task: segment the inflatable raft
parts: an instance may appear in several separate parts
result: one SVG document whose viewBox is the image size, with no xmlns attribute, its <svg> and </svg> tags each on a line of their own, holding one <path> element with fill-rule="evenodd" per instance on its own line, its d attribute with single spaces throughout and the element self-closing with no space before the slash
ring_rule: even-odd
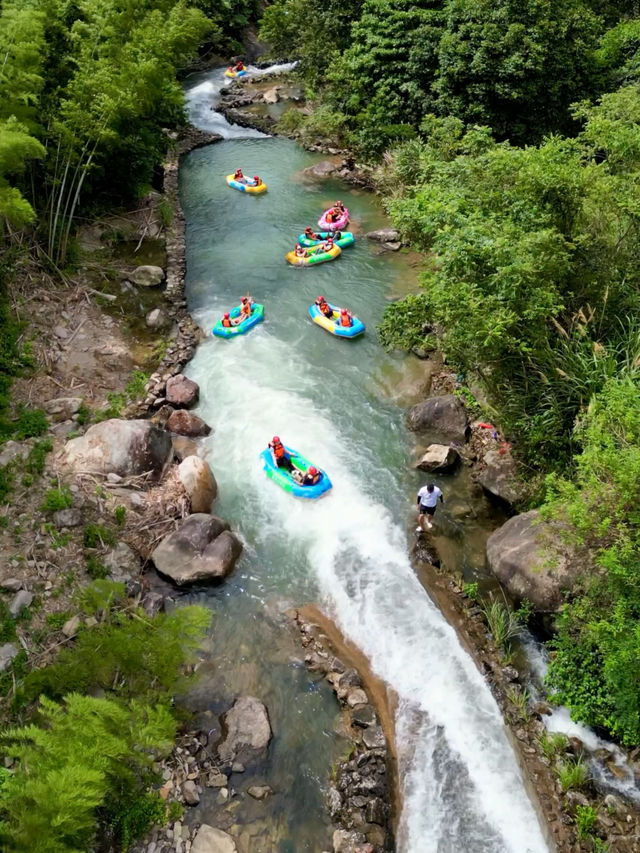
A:
<svg viewBox="0 0 640 853">
<path fill-rule="evenodd" d="M 212 329 L 212 334 L 219 337 L 226 338 L 232 338 L 244 334 L 264 319 L 264 305 L 255 303 L 252 306 L 252 311 L 251 316 L 236 326 L 226 327 L 222 325 L 222 318 L 218 321 Z M 240 313 L 240 305 L 229 311 L 231 319 L 238 317 Z"/>
<path fill-rule="evenodd" d="M 239 71 L 227 69 L 225 70 L 224 74 L 227 78 L 234 79 L 245 76 L 247 73 L 247 69 L 245 68 Z"/>
<path fill-rule="evenodd" d="M 324 251 L 308 249 L 306 256 L 297 256 L 294 250 L 286 254 L 286 260 L 291 264 L 295 266 L 309 266 L 333 260 L 338 257 L 341 253 L 340 247 L 334 244 L 330 251 Z"/>
<path fill-rule="evenodd" d="M 318 239 L 311 239 L 302 234 L 299 236 L 298 241 L 303 247 L 307 248 L 312 247 L 321 243 L 329 237 L 331 237 L 334 232 L 325 231 L 317 233 Z M 334 238 L 334 244 L 338 246 L 342 249 L 353 245 L 355 241 L 354 235 L 350 232 L 342 232 L 340 238 Z"/>
<path fill-rule="evenodd" d="M 347 224 L 349 220 L 349 212 L 347 208 L 344 208 L 344 211 L 341 217 L 336 221 L 332 222 L 328 222 L 326 218 L 327 214 L 331 212 L 334 208 L 328 208 L 323 214 L 318 221 L 318 225 L 320 229 L 328 231 L 342 230 Z"/>
<path fill-rule="evenodd" d="M 265 473 L 286 491 L 298 497 L 310 499 L 316 499 L 332 488 L 332 484 L 326 473 L 321 468 L 317 468 L 321 475 L 319 481 L 314 485 L 304 486 L 296 482 L 287 469 L 276 467 L 270 450 L 266 449 L 259 455 L 263 461 Z M 300 455 L 293 449 L 285 447 L 291 458 L 294 468 L 304 473 L 311 467 L 312 463 Z"/>
<path fill-rule="evenodd" d="M 333 312 L 332 320 L 321 313 L 315 303 L 309 307 L 309 315 L 315 323 L 327 331 L 336 336 L 346 338 L 354 338 L 362 335 L 365 331 L 365 324 L 354 315 L 352 325 L 348 327 L 342 326 L 339 321 L 340 315 L 340 308 L 328 303 Z"/>
<path fill-rule="evenodd" d="M 245 182 L 235 180 L 234 175 L 232 174 L 226 176 L 226 182 L 231 187 L 242 192 L 257 194 L 264 193 L 267 189 L 267 185 L 263 182 L 257 185 L 252 181 L 247 181 L 245 178 Z"/>
</svg>

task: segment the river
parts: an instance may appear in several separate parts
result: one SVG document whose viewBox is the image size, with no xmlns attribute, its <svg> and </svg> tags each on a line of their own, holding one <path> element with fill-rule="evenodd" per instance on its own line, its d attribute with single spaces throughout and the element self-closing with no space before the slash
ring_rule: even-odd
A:
<svg viewBox="0 0 640 853">
<path fill-rule="evenodd" d="M 338 195 L 347 203 L 356 235 L 386 224 L 375 198 L 339 183 L 311 181 L 300 172 L 318 159 L 290 141 L 231 126 L 211 107 L 224 80 L 220 69 L 189 79 L 185 96 L 193 124 L 225 136 L 223 142 L 192 152 L 181 163 L 180 184 L 187 231 L 187 299 L 196 319 L 205 330 L 248 289 L 265 307 L 265 322 L 243 338 L 227 341 L 209 337 L 200 345 L 188 371 L 201 387 L 200 414 L 214 427 L 206 448 L 221 491 L 215 511 L 230 521 L 246 543 L 244 558 L 225 586 L 193 596 L 214 609 L 216 652 L 241 674 L 248 671 L 252 689 L 260 685 L 276 705 L 277 724 L 270 773 L 289 768 L 280 783 L 289 786 L 282 805 L 291 823 L 288 851 L 321 851 L 329 846 L 322 829 L 320 789 L 339 745 L 331 731 L 333 697 L 295 666 L 274 664 L 277 614 L 289 603 L 317 602 L 369 659 L 373 670 L 397 693 L 396 730 L 403 806 L 398 825 L 397 848 L 404 853 L 541 853 L 548 850 L 495 703 L 484 680 L 416 576 L 408 556 L 408 518 L 419 477 L 410 468 L 412 441 L 404 426 L 404 411 L 383 388 L 402 373 L 403 359 L 383 353 L 375 329 L 392 290 L 411 272 L 403 255 L 376 254 L 376 245 L 361 238 L 336 261 L 311 269 L 291 268 L 283 259 L 298 235 Z M 274 433 L 327 470 L 335 487 L 318 502 L 294 500 L 265 477 L 257 456 Z M 352 309 L 367 325 L 367 335 L 355 342 L 337 340 L 309 322 L 307 307 L 319 293 Z M 229 189 L 223 177 L 238 167 L 267 181 L 269 192 L 255 198 Z"/>
</svg>

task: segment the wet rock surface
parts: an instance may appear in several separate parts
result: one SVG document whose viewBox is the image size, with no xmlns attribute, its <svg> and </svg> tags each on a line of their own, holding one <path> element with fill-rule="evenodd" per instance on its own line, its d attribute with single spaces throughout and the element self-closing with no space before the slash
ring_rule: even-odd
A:
<svg viewBox="0 0 640 853">
<path fill-rule="evenodd" d="M 200 581 L 221 580 L 231 571 L 242 550 L 241 542 L 229 530 L 229 525 L 223 520 L 205 513 L 195 513 L 187 518 L 175 531 L 167 536 L 153 552 L 151 558 L 159 572 L 168 577 L 179 586 Z"/>
<path fill-rule="evenodd" d="M 412 407 L 407 414 L 407 425 L 410 430 L 425 433 L 443 438 L 449 441 L 466 442 L 469 426 L 467 415 L 464 406 L 458 397 L 452 394 L 446 394 L 432 397 Z"/>
</svg>

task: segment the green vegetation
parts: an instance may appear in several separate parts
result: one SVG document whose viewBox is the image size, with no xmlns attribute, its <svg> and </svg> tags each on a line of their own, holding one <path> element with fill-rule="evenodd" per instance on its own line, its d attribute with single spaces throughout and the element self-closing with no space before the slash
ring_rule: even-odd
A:
<svg viewBox="0 0 640 853">
<path fill-rule="evenodd" d="M 579 838 L 584 839 L 590 838 L 596 825 L 597 817 L 596 811 L 590 806 L 584 806 L 578 805 L 576 809 L 576 826 Z"/>
<path fill-rule="evenodd" d="M 544 755 L 550 762 L 559 754 L 565 751 L 567 743 L 567 737 L 562 733 L 552 733 L 544 730 L 539 739 L 539 743 Z"/>
<path fill-rule="evenodd" d="M 117 544 L 117 535 L 113 530 L 103 525 L 94 523 L 90 523 L 84 526 L 83 541 L 84 547 L 93 549 L 108 546 L 113 546 Z"/>
<path fill-rule="evenodd" d="M 508 659 L 511 655 L 512 649 L 512 641 L 520 632 L 522 628 L 517 616 L 509 607 L 506 602 L 498 600 L 481 602 L 480 606 L 494 641 Z"/>
<path fill-rule="evenodd" d="M 60 488 L 54 488 L 47 491 L 44 501 L 40 508 L 44 512 L 54 512 L 72 507 L 73 500 L 71 492 L 67 486 Z"/>
<path fill-rule="evenodd" d="M 581 757 L 575 759 L 567 758 L 559 762 L 556 766 L 556 773 L 562 789 L 565 792 L 571 790 L 577 790 L 585 786 L 588 779 L 588 770 Z"/>
</svg>

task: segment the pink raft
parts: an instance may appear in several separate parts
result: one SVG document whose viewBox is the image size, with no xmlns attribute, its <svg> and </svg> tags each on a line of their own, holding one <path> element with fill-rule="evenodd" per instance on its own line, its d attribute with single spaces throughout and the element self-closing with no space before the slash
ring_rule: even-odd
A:
<svg viewBox="0 0 640 853">
<path fill-rule="evenodd" d="M 330 231 L 341 230 L 349 223 L 349 211 L 345 206 L 343 215 L 336 221 L 332 222 L 328 222 L 326 218 L 327 214 L 331 212 L 334 208 L 332 207 L 326 210 L 318 221 L 318 225 L 321 230 Z"/>
</svg>

